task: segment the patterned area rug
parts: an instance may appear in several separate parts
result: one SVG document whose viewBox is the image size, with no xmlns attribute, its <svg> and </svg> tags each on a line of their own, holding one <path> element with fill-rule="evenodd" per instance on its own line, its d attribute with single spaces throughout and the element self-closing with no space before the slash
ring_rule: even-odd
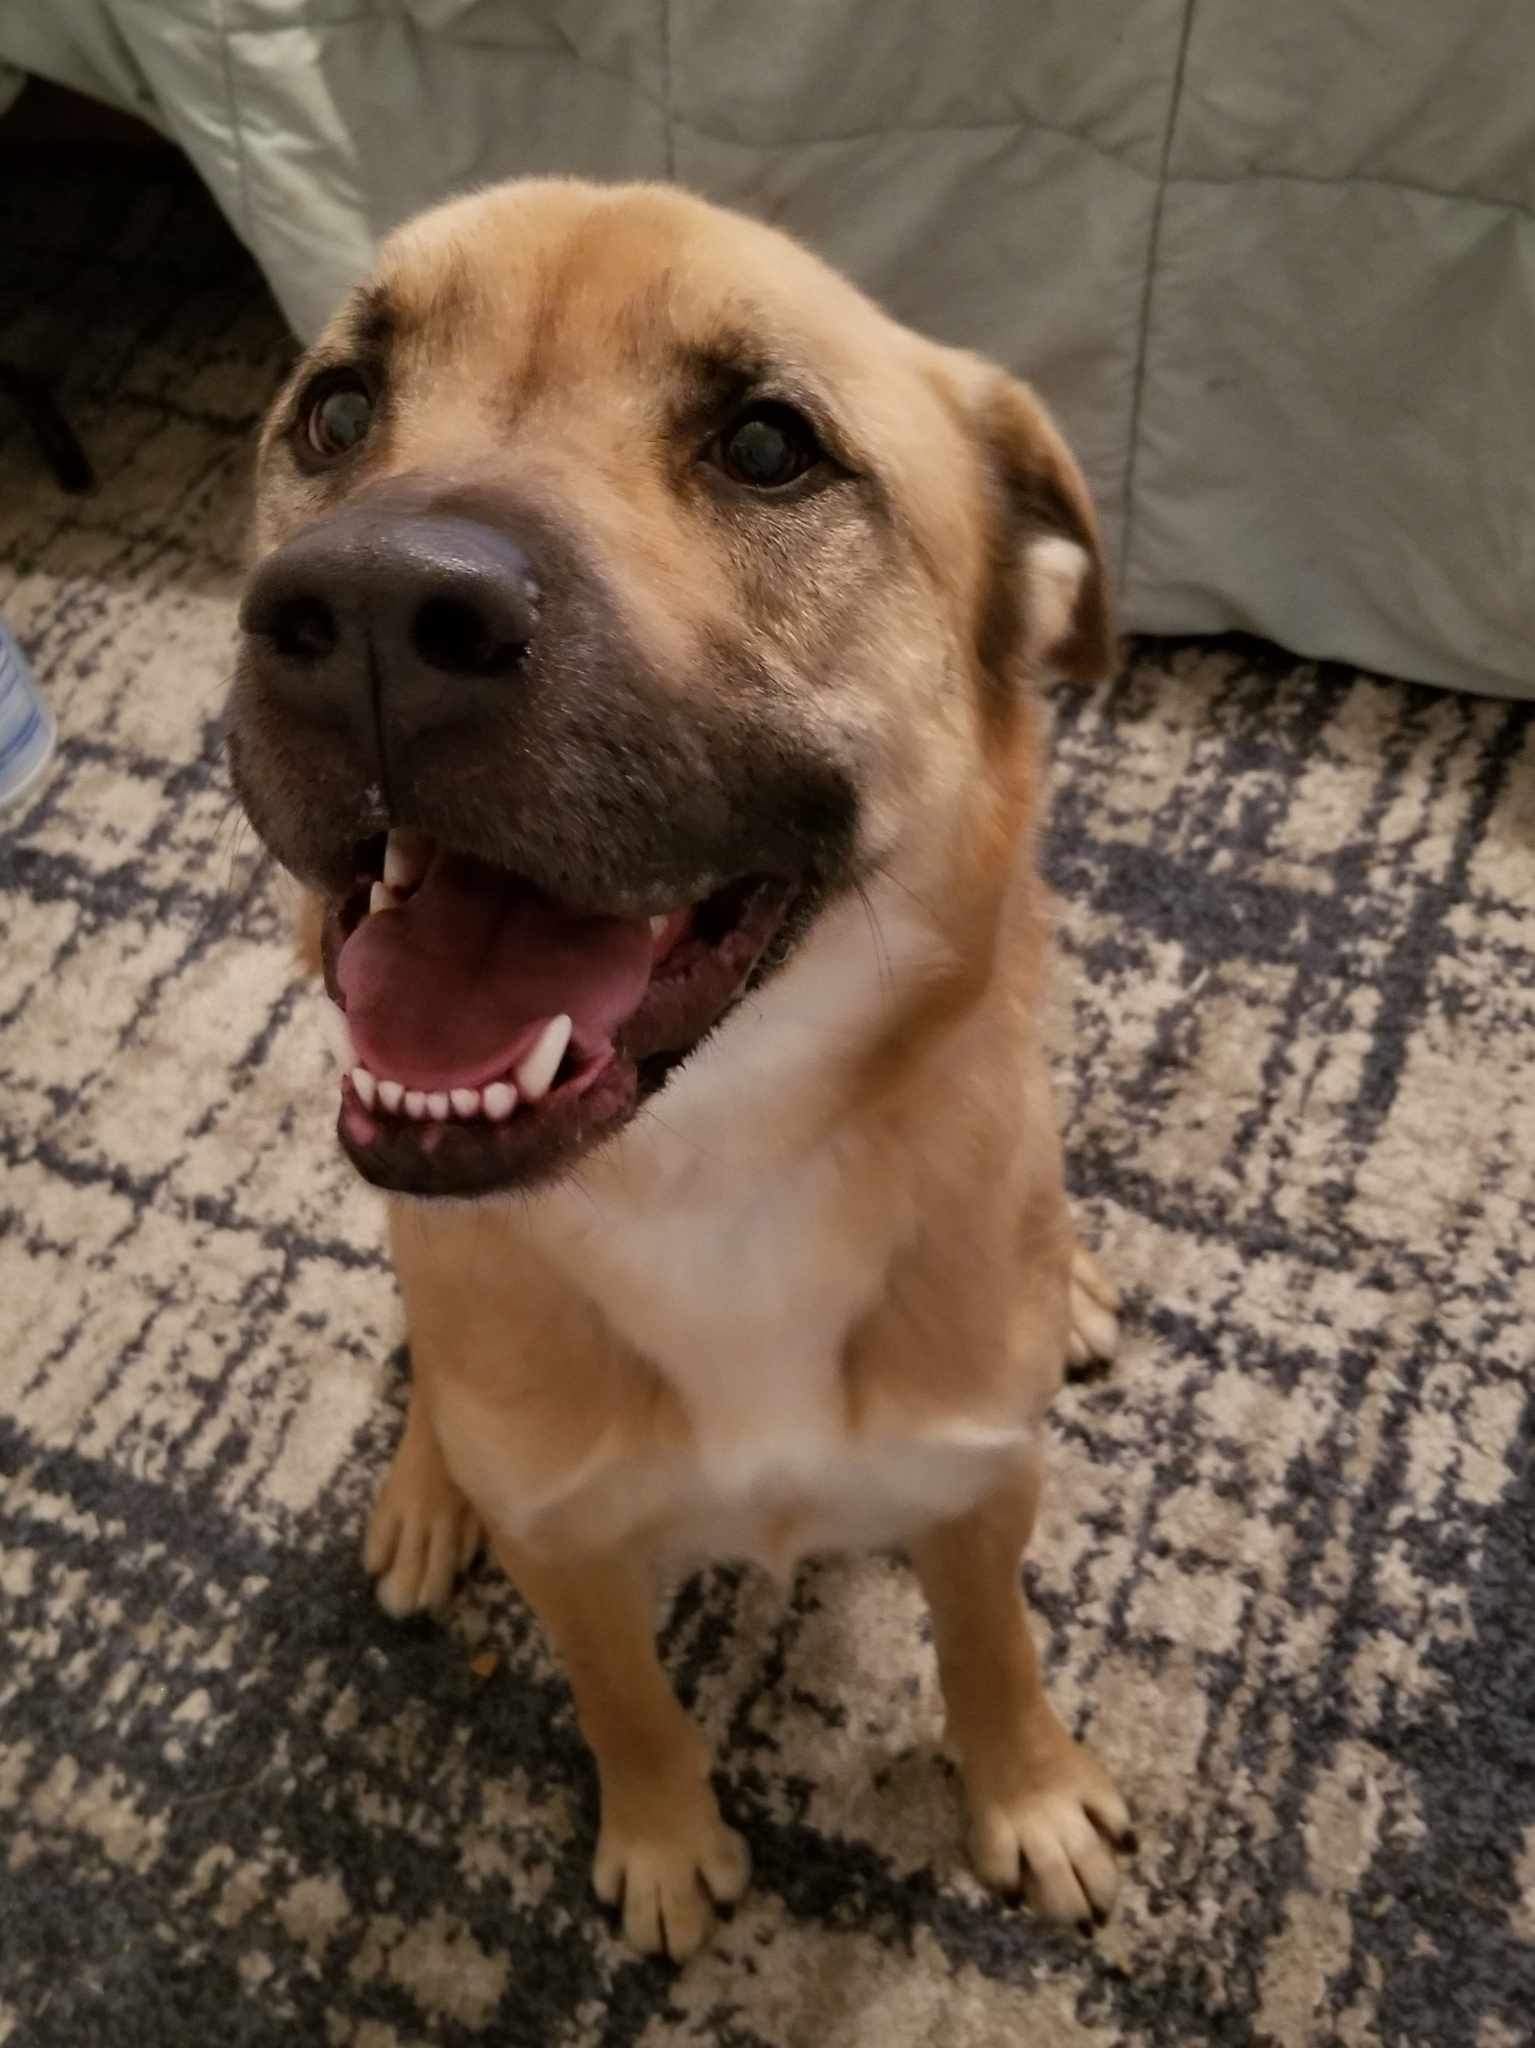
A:
<svg viewBox="0 0 1535 2048">
<path fill-rule="evenodd" d="M 1093 1944 L 996 1907 L 965 1874 L 920 1603 L 905 1570 L 877 1559 L 807 1569 L 787 1602 L 753 1573 L 724 1570 L 682 1587 L 663 1624 L 669 1668 L 719 1746 L 721 1796 L 756 1854 L 757 1887 L 710 1952 L 682 1975 L 629 1957 L 587 1899 L 595 1794 L 563 1686 L 511 1591 L 482 1565 L 442 1626 L 397 1627 L 375 1609 L 357 1559 L 363 1511 L 400 1419 L 399 1319 L 373 1202 L 334 1152 L 318 1002 L 293 976 L 280 887 L 230 813 L 215 727 L 241 539 L 248 434 L 285 355 L 277 316 L 194 188 L 169 175 L 103 184 L 80 176 L 0 191 L 0 358 L 63 364 L 63 394 L 103 481 L 94 498 L 61 497 L 14 419 L 0 417 L 0 608 L 30 649 L 64 734 L 53 780 L 0 826 L 0 2041 L 27 2048 L 209 2043 L 434 2048 L 491 2040 L 553 2048 L 1053 2048 L 1066 2043 L 1517 2045 L 1535 2007 L 1535 1489 L 1526 1380 L 1535 1276 L 1535 778 L 1529 710 L 1384 683 L 1239 646 L 1143 647 L 1111 687 L 1060 695 L 1051 867 L 1064 901 L 1062 982 L 1076 1027 L 1062 1071 L 1079 1205 L 1129 1295 L 1129 1344 L 1112 1375 L 1068 1389 L 1056 1416 L 1055 1490 L 1029 1574 L 1059 1705 L 1099 1747 L 1138 1806 L 1143 1847 L 1120 1912 Z"/>
</svg>

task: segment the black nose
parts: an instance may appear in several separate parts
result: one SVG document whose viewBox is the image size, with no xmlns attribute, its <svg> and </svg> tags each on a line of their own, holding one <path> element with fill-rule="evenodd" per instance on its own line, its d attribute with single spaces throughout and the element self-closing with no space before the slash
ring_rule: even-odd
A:
<svg viewBox="0 0 1535 2048">
<path fill-rule="evenodd" d="M 476 687 L 514 678 L 525 659 L 537 622 L 539 594 L 531 560 L 516 540 L 475 519 L 426 511 L 385 511 L 361 501 L 311 525 L 273 553 L 256 570 L 243 601 L 239 624 L 261 647 L 263 673 L 285 705 L 318 722 L 350 726 L 370 753 L 465 715 Z"/>
</svg>

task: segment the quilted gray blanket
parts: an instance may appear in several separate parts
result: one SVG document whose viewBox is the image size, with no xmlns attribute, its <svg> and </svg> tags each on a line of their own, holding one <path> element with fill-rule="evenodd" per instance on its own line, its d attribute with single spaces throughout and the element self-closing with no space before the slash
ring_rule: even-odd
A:
<svg viewBox="0 0 1535 2048">
<path fill-rule="evenodd" d="M 468 184 L 530 171 L 676 178 L 798 230 L 912 323 L 986 351 L 1036 380 L 1061 412 L 1104 509 L 1129 627 L 1181 633 L 1244 628 L 1306 653 L 1502 696 L 1535 695 L 1535 92 L 1535 9 L 1493 0 L 968 0 L 777 0 L 773 7 L 618 0 L 4 0 L 0 56 L 142 112 L 183 143 L 306 337 L 368 263 L 375 236 L 418 207 Z"/>
</svg>

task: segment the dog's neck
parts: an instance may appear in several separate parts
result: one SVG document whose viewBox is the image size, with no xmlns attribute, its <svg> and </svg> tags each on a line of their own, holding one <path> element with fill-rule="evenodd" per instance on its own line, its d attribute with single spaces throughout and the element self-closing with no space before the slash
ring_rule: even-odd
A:
<svg viewBox="0 0 1535 2048">
<path fill-rule="evenodd" d="M 934 920 L 899 885 L 879 879 L 830 908 L 792 960 L 749 996 L 616 1142 L 583 1166 L 579 1177 L 598 1198 L 685 1204 L 748 1188 L 837 1137 L 860 1100 L 859 1075 L 906 1009 L 949 964 L 948 950 Z"/>
</svg>

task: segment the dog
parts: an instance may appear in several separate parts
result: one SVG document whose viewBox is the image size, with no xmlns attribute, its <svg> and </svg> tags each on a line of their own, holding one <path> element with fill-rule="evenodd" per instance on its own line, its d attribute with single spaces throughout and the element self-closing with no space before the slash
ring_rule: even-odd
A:
<svg viewBox="0 0 1535 2048">
<path fill-rule="evenodd" d="M 1072 1233 L 1051 1099 L 1041 1008 L 1050 918 L 1033 851 L 1042 813 L 1042 677 L 1103 675 L 1115 657 L 1100 540 L 1083 478 L 1037 397 L 995 366 L 906 330 L 785 234 L 671 188 L 526 180 L 449 202 L 403 226 L 276 399 L 258 445 L 253 557 L 226 720 L 231 777 L 261 840 L 304 891 L 306 943 L 346 1028 L 338 1141 L 386 1204 L 413 1365 L 408 1419 L 369 1525 L 365 1558 L 391 1613 L 438 1607 L 483 1536 L 561 1655 L 601 1782 L 594 1884 L 638 1949 L 686 1958 L 748 1884 L 748 1850 L 717 1809 L 704 1742 L 666 1684 L 652 1633 L 659 1575 L 683 1560 L 754 1559 L 783 1574 L 809 1554 L 860 1545 L 904 1549 L 927 1597 L 976 1870 L 990 1885 L 1087 1929 L 1107 1915 L 1132 1833 L 1124 1799 L 1047 1704 L 1018 1579 L 1040 1492 L 1040 1425 L 1069 1358 L 1113 1348 L 1114 1292 Z"/>
</svg>

